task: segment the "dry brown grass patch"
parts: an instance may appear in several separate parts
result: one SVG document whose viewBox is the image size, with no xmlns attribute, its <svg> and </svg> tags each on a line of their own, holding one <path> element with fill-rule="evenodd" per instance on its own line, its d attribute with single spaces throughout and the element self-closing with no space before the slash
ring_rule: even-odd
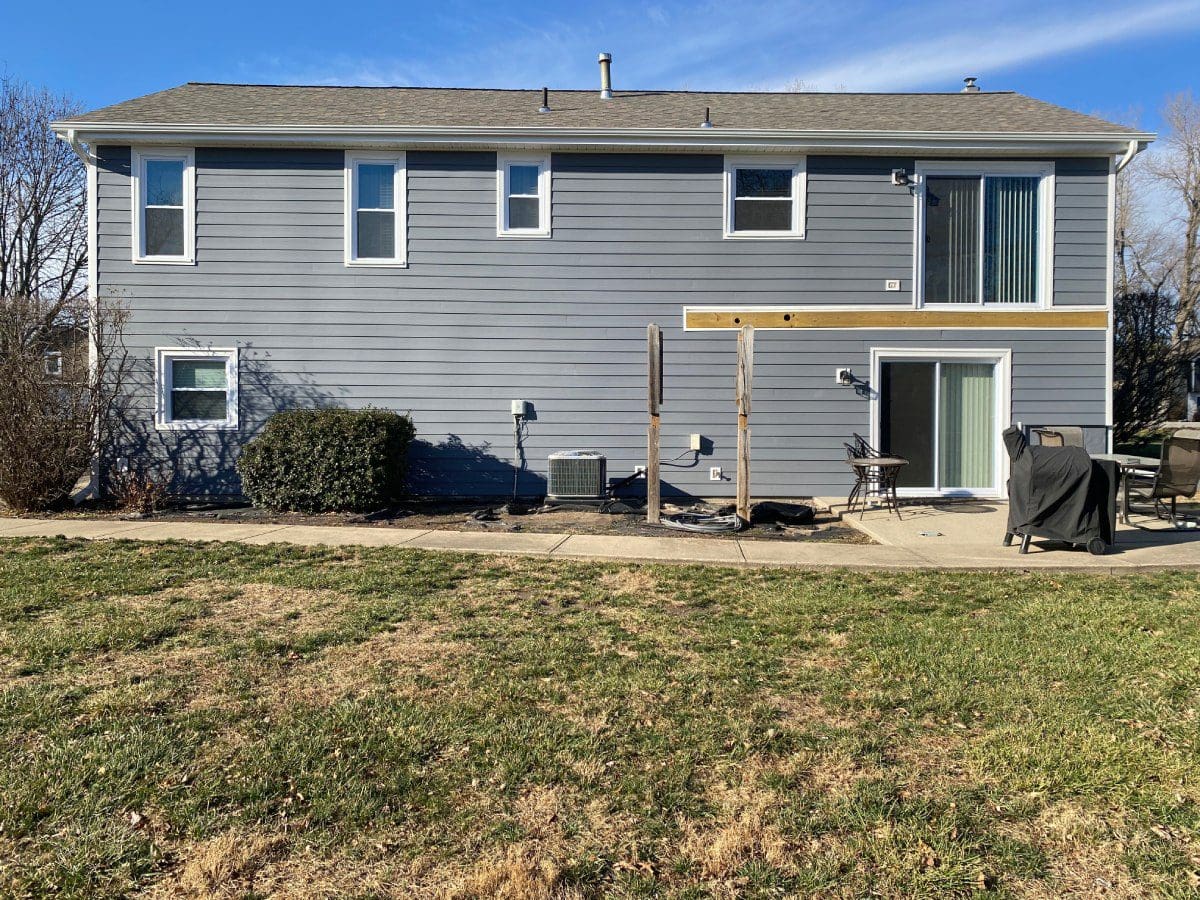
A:
<svg viewBox="0 0 1200 900">
<path fill-rule="evenodd" d="M 778 827 L 770 821 L 771 813 L 780 803 L 775 792 L 759 785 L 752 769 L 762 763 L 752 763 L 738 784 L 713 785 L 708 792 L 720 810 L 715 821 L 701 826 L 691 821 L 682 823 L 684 835 L 680 848 L 683 856 L 696 863 L 705 877 L 723 879 L 733 877 L 746 863 L 757 860 L 781 870 L 791 870 L 792 854 Z"/>
<path fill-rule="evenodd" d="M 419 675 L 445 678 L 455 667 L 450 661 L 460 661 L 474 650 L 467 643 L 446 639 L 447 627 L 425 623 L 407 623 L 358 643 L 334 645 L 326 648 L 316 658 L 294 665 L 272 681 L 266 699 L 275 706 L 285 706 L 294 703 L 328 704 L 345 698 L 359 696 L 383 685 L 396 694 L 418 696 L 428 693 L 428 689 L 418 689 L 413 680 Z M 445 691 L 439 691 L 439 696 L 446 697 Z"/>
<path fill-rule="evenodd" d="M 230 830 L 206 840 L 181 847 L 175 854 L 180 863 L 167 877 L 151 886 L 144 895 L 151 898 L 188 897 L 220 898 L 240 896 L 253 886 L 256 874 L 279 853 L 285 842 L 283 835 L 236 830 Z"/>
<path fill-rule="evenodd" d="M 222 631 L 239 636 L 253 634 L 285 634 L 289 636 L 312 634 L 328 628 L 349 605 L 356 601 L 353 597 L 336 591 L 285 587 L 269 584 L 250 583 L 242 586 L 239 592 L 222 604 L 207 621 L 218 626 Z"/>
<path fill-rule="evenodd" d="M 644 567 L 632 566 L 603 572 L 598 579 L 600 584 L 608 591 L 614 594 L 649 599 L 659 596 L 659 579 Z"/>
<path fill-rule="evenodd" d="M 810 693 L 777 696 L 772 699 L 772 703 L 778 711 L 780 724 L 786 728 L 806 731 L 814 728 L 851 729 L 857 725 L 856 721 L 845 715 L 831 711 L 818 695 Z"/>
<path fill-rule="evenodd" d="M 1013 886 L 1017 896 L 1041 900 L 1103 896 L 1120 900 L 1158 896 L 1157 891 L 1134 880 L 1122 860 L 1124 853 L 1135 843 L 1146 840 L 1146 835 L 1138 835 L 1117 816 L 1108 818 L 1070 802 L 1064 801 L 1049 806 L 1032 821 L 1008 826 L 1008 830 L 1020 839 L 1031 840 L 1045 852 L 1049 861 L 1050 878 L 1044 880 L 1023 882 Z"/>
</svg>

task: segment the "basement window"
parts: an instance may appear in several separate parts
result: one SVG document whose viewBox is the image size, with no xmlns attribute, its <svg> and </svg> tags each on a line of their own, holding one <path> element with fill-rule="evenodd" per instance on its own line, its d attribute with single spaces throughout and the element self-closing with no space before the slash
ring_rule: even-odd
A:
<svg viewBox="0 0 1200 900">
<path fill-rule="evenodd" d="M 238 426 L 238 351 L 234 349 L 157 348 L 155 352 L 156 399 L 155 424 L 159 430 L 236 430 Z"/>
<path fill-rule="evenodd" d="M 724 175 L 726 204 L 724 230 L 725 238 L 769 238 L 802 239 L 805 231 L 805 188 L 806 167 L 804 158 L 758 158 L 736 159 L 726 158 Z"/>
<path fill-rule="evenodd" d="M 402 267 L 406 265 L 406 159 L 404 153 L 347 153 L 345 165 L 345 265 L 350 266 L 387 266 Z"/>
<path fill-rule="evenodd" d="M 502 237 L 549 237 L 551 233 L 550 215 L 551 169 L 549 156 L 523 157 L 499 155 L 498 160 L 497 180 L 498 194 L 498 213 L 497 234 Z"/>
<path fill-rule="evenodd" d="M 134 215 L 133 258 L 134 263 L 175 264 L 193 264 L 195 260 L 195 177 L 194 154 L 191 149 L 175 151 L 132 151 L 131 164 Z"/>
</svg>

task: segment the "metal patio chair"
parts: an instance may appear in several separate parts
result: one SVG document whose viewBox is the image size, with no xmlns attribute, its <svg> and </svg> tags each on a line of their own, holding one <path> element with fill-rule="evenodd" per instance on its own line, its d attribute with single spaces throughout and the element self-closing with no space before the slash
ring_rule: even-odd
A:
<svg viewBox="0 0 1200 900">
<path fill-rule="evenodd" d="M 854 432 L 851 442 L 843 443 L 847 453 L 847 461 L 855 475 L 855 480 L 847 501 L 847 514 L 852 513 L 857 505 L 861 503 L 860 517 L 866 510 L 869 497 L 881 498 L 882 508 L 893 511 L 901 518 L 896 488 L 896 484 L 900 469 L 907 465 L 908 460 L 882 453 L 874 448 L 860 435 Z"/>
<path fill-rule="evenodd" d="M 1047 426 L 1045 427 L 1032 429 L 1033 433 L 1038 435 L 1040 446 L 1055 447 L 1073 446 L 1085 447 L 1083 428 L 1078 426 Z"/>
<path fill-rule="evenodd" d="M 1149 501 L 1155 516 L 1160 519 L 1168 519 L 1174 528 L 1178 528 L 1180 517 L 1177 512 L 1177 498 L 1194 496 L 1200 484 L 1200 429 L 1181 429 L 1163 441 L 1159 466 L 1155 472 L 1129 472 L 1124 481 L 1124 510 L 1132 510 L 1131 501 Z M 1194 522 L 1194 517 L 1182 517 Z"/>
</svg>

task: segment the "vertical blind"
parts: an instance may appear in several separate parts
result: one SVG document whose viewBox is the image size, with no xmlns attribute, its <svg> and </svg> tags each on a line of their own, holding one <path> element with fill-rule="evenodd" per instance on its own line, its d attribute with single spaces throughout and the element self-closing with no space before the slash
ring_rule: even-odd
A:
<svg viewBox="0 0 1200 900">
<path fill-rule="evenodd" d="M 995 365 L 987 363 L 958 363 L 942 362 L 939 367 L 939 486 L 943 488 L 993 488 L 994 473 L 995 389 Z"/>
<path fill-rule="evenodd" d="M 966 177 L 928 177 L 926 184 L 925 248 L 925 303 L 977 303 L 981 300 L 986 303 L 1035 303 L 1038 295 L 1039 189 L 1040 179 L 1036 176 L 974 176 Z"/>
<path fill-rule="evenodd" d="M 930 178 L 926 186 L 925 302 L 952 303 L 978 303 L 979 275 L 979 229 L 980 201 L 979 178 Z"/>
<path fill-rule="evenodd" d="M 985 187 L 984 270 L 984 302 L 1007 303 L 1034 303 L 1037 297 L 1038 177 L 989 177 L 984 180 Z"/>
</svg>

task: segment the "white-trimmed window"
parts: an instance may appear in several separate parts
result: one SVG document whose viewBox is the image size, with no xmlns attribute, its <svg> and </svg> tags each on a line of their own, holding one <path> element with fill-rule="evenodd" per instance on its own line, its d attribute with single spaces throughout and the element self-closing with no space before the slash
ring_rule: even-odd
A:
<svg viewBox="0 0 1200 900">
<path fill-rule="evenodd" d="M 131 160 L 133 225 L 133 262 L 138 263 L 175 264 L 193 264 L 195 260 L 195 174 L 194 151 L 190 149 L 170 150 L 133 149 Z"/>
<path fill-rule="evenodd" d="M 1052 290 L 1054 163 L 1002 161 L 998 162 L 917 162 L 918 173 L 915 278 L 917 305 L 1040 306 L 1047 304 Z"/>
<path fill-rule="evenodd" d="M 43 353 L 44 372 L 47 376 L 56 377 L 60 377 L 63 373 L 63 360 L 61 351 L 47 351 Z"/>
<path fill-rule="evenodd" d="M 236 430 L 238 426 L 238 350 L 231 349 L 156 348 L 155 355 L 156 397 L 155 423 L 157 428 L 165 430 Z"/>
<path fill-rule="evenodd" d="M 724 169 L 724 192 L 725 198 L 724 237 L 729 238 L 770 238 L 803 239 L 805 230 L 806 160 L 803 156 L 784 158 L 764 156 L 742 159 L 726 157 Z"/>
<path fill-rule="evenodd" d="M 498 158 L 497 182 L 498 196 L 498 213 L 497 232 L 500 237 L 549 237 L 551 233 L 551 165 L 549 156 L 509 156 L 501 154 Z"/>
<path fill-rule="evenodd" d="M 345 263 L 349 266 L 406 266 L 406 153 L 346 153 L 345 166 Z"/>
</svg>

